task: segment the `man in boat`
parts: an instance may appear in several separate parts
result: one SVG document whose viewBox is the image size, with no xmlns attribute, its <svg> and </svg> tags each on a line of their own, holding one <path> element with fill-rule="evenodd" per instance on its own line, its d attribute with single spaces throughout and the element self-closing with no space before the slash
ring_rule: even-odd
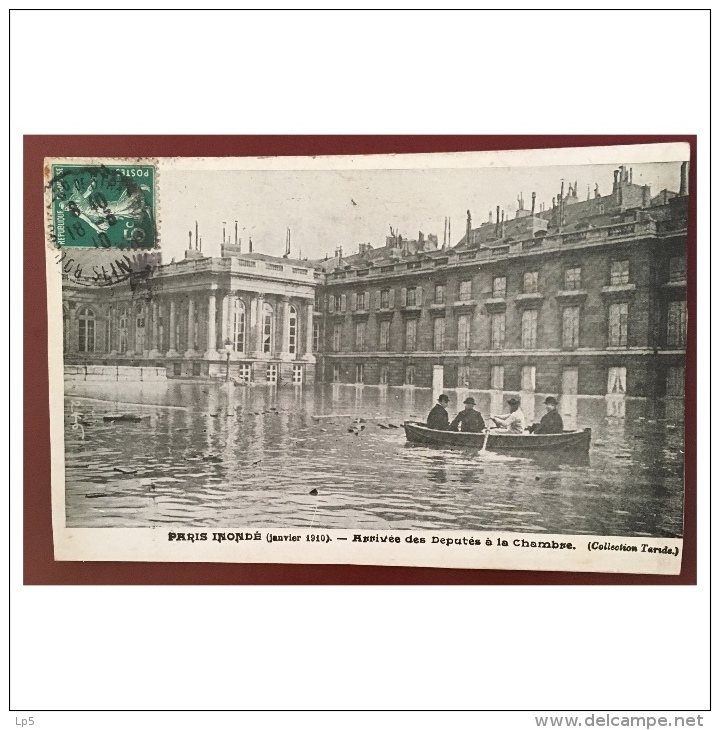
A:
<svg viewBox="0 0 720 730">
<path fill-rule="evenodd" d="M 475 402 L 471 396 L 464 401 L 465 409 L 458 414 L 450 425 L 449 431 L 475 432 L 481 432 L 485 430 L 485 423 L 480 413 L 474 410 Z"/>
<path fill-rule="evenodd" d="M 557 410 L 558 402 L 554 397 L 550 396 L 545 399 L 545 404 L 547 412 L 542 418 L 539 424 L 537 423 L 530 426 L 528 430 L 534 434 L 559 434 L 563 433 L 564 429 L 563 419 Z"/>
<path fill-rule="evenodd" d="M 441 394 L 438 399 L 438 403 L 431 409 L 427 419 L 427 427 L 436 430 L 448 430 L 449 426 L 449 418 L 447 413 L 447 409 L 449 402 L 449 398 L 446 394 Z"/>
<path fill-rule="evenodd" d="M 504 415 L 490 416 L 497 429 L 507 433 L 518 434 L 522 434 L 525 430 L 525 417 L 523 413 L 520 409 L 520 401 L 515 398 L 511 398 L 507 401 L 510 408 L 510 412 Z"/>
</svg>

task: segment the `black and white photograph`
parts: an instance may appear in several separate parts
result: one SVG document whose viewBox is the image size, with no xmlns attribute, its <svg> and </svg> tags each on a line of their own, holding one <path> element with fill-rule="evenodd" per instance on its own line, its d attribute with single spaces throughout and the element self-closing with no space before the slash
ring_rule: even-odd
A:
<svg viewBox="0 0 720 730">
<path fill-rule="evenodd" d="M 62 296 L 48 305 L 59 326 L 51 335 L 52 362 L 62 379 L 62 473 L 58 478 L 55 526 L 82 532 L 72 542 L 75 559 L 94 554 L 95 535 L 139 529 L 153 547 L 145 554 L 134 536 L 130 548 L 136 559 L 207 559 L 214 549 L 222 559 L 242 560 L 259 550 L 297 560 L 398 561 L 483 567 L 604 568 L 634 572 L 679 571 L 683 535 L 684 395 L 687 301 L 688 148 L 677 144 L 531 152 L 242 161 L 215 159 L 48 161 L 48 275 Z"/>
</svg>

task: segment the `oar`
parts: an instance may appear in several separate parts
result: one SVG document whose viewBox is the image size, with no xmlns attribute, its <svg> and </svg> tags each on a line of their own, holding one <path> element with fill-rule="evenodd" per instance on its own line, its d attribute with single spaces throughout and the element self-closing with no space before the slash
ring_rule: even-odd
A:
<svg viewBox="0 0 720 730">
<path fill-rule="evenodd" d="M 481 451 L 486 451 L 486 449 L 489 433 L 489 429 L 485 429 L 484 432 L 485 437 Z"/>
</svg>

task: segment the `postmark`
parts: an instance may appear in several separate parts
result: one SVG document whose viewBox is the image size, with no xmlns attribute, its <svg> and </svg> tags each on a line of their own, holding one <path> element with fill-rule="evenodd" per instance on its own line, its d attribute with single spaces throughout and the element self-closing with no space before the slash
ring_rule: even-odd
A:
<svg viewBox="0 0 720 730">
<path fill-rule="evenodd" d="M 51 241 L 57 248 L 106 249 L 154 249 L 158 243 L 156 220 L 156 167 L 152 164 L 69 164 L 52 164 L 49 170 L 50 178 L 47 187 L 50 194 L 52 223 Z"/>
</svg>

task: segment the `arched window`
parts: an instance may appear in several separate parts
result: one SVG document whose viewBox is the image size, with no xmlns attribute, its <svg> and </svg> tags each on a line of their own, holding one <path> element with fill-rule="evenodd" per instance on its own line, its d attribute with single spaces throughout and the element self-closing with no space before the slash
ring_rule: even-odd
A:
<svg viewBox="0 0 720 730">
<path fill-rule="evenodd" d="M 237 298 L 235 301 L 233 320 L 233 348 L 235 352 L 245 352 L 245 306 L 242 299 Z"/>
<path fill-rule="evenodd" d="M 79 352 L 95 352 L 95 315 L 93 310 L 88 307 L 85 307 L 79 310 L 78 319 L 79 326 L 78 331 L 78 348 Z"/>
<path fill-rule="evenodd" d="M 128 349 L 128 312 L 126 307 L 122 307 L 119 312 L 119 353 L 125 353 Z"/>
<path fill-rule="evenodd" d="M 265 302 L 263 305 L 263 330 L 262 349 L 263 353 L 270 353 L 272 350 L 272 345 L 274 336 L 273 317 L 273 307 Z"/>
<path fill-rule="evenodd" d="M 63 352 L 67 352 L 69 349 L 70 319 L 68 310 L 63 306 Z"/>
<path fill-rule="evenodd" d="M 298 320 L 297 311 L 294 306 L 289 306 L 289 333 L 288 352 L 294 355 L 297 351 L 297 338 Z"/>
<path fill-rule="evenodd" d="M 137 306 L 135 314 L 136 318 L 135 337 L 135 352 L 142 353 L 145 348 L 145 306 L 141 303 Z"/>
</svg>

